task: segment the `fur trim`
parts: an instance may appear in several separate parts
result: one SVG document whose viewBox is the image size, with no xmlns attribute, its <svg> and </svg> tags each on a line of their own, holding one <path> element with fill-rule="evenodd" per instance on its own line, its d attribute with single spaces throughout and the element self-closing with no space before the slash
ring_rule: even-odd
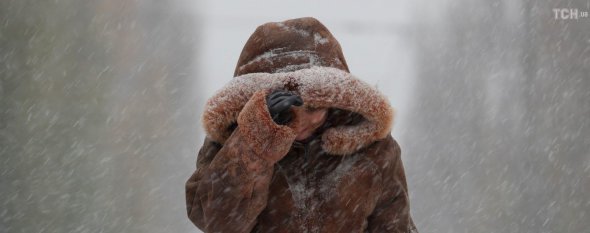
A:
<svg viewBox="0 0 590 233">
<path fill-rule="evenodd" d="M 296 134 L 290 127 L 276 124 L 272 119 L 268 110 L 266 102 L 266 97 L 269 91 L 257 91 L 246 104 L 237 119 L 238 125 L 237 129 L 240 133 L 241 139 L 246 140 L 246 142 L 254 152 L 257 155 L 273 164 L 279 160 L 288 152 L 293 141 L 295 140 Z"/>
<path fill-rule="evenodd" d="M 390 132 L 393 122 L 394 111 L 385 97 L 379 91 L 348 73 L 339 69 L 327 67 L 312 67 L 307 69 L 303 69 L 292 72 L 280 73 L 252 73 L 236 77 L 212 97 L 207 102 L 202 120 L 207 134 L 217 142 L 224 143 L 229 136 L 228 126 L 236 122 L 238 115 L 244 106 L 257 90 L 288 89 L 301 96 L 305 104 L 315 107 L 337 108 L 359 113 L 366 119 L 357 125 L 345 126 L 340 126 L 326 130 L 322 136 L 322 148 L 330 154 L 341 155 L 351 154 L 368 145 L 387 136 Z"/>
</svg>

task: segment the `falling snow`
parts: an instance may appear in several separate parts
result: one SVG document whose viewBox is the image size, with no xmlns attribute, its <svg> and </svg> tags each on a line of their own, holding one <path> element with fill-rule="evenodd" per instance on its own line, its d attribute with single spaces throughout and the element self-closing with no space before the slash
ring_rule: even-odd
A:
<svg viewBox="0 0 590 233">
<path fill-rule="evenodd" d="M 589 232 L 590 205 L 590 18 L 568 19 L 554 18 L 554 7 L 590 11 L 588 0 L 557 1 L 541 0 L 380 1 L 376 2 L 345 1 L 331 2 L 304 1 L 280 2 L 260 0 L 229 4 L 214 0 L 134 1 L 0 1 L 0 232 L 198 232 L 186 216 L 184 183 L 195 168 L 196 155 L 205 134 L 199 122 L 206 100 L 230 80 L 243 44 L 259 24 L 312 15 L 321 20 L 339 40 L 352 74 L 379 89 L 397 110 L 393 134 L 400 144 L 409 190 L 412 216 L 420 232 Z M 325 44 L 325 38 L 303 33 L 319 45 Z"/>
</svg>

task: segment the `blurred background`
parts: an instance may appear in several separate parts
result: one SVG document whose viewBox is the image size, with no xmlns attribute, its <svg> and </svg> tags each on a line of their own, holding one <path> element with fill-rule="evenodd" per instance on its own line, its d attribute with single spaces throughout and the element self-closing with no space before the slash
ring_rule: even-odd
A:
<svg viewBox="0 0 590 233">
<path fill-rule="evenodd" d="M 588 232 L 590 212 L 590 18 L 582 16 L 590 10 L 590 0 L 487 0 L 311 1 L 229 1 L 199 0 L 145 1 L 123 0 L 92 1 L 58 0 L 46 1 L 4 0 L 0 5 L 0 232 L 199 232 L 186 217 L 184 183 L 195 169 L 196 154 L 204 139 L 200 118 L 205 100 L 230 80 L 242 46 L 257 26 L 266 22 L 306 16 L 316 17 L 326 25 L 340 42 L 352 73 L 386 93 L 397 112 L 393 135 L 400 143 L 410 191 L 412 215 L 420 232 Z M 578 19 L 572 18 L 569 9 L 577 9 Z"/>
</svg>

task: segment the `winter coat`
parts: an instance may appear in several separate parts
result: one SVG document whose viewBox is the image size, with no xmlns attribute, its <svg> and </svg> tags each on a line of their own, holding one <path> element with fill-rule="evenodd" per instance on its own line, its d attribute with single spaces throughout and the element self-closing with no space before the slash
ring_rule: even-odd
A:
<svg viewBox="0 0 590 233">
<path fill-rule="evenodd" d="M 246 44 L 237 65 L 234 79 L 208 100 L 203 117 L 203 123 L 207 136 L 197 158 L 196 170 L 186 183 L 187 212 L 191 221 L 204 232 L 407 232 L 417 232 L 410 216 L 407 186 L 398 143 L 389 135 L 393 119 L 393 111 L 386 98 L 374 88 L 351 75 L 338 43 L 326 28 L 314 18 L 302 18 L 276 23 L 268 23 L 258 27 Z M 265 95 L 276 89 L 288 90 L 302 97 L 305 104 L 315 107 L 330 109 L 326 121 L 311 138 L 303 142 L 295 141 L 296 134 L 290 125 L 278 125 L 271 119 L 266 103 Z"/>
</svg>

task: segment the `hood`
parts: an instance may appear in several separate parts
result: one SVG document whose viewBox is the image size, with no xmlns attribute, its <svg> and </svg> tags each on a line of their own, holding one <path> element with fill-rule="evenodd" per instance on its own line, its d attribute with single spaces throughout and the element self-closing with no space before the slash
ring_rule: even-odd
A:
<svg viewBox="0 0 590 233">
<path fill-rule="evenodd" d="M 272 73 L 292 71 L 316 66 L 333 67 L 349 72 L 348 67 L 343 55 L 342 50 L 338 42 L 325 26 L 317 20 L 313 18 L 308 17 L 289 20 L 282 22 L 273 22 L 264 24 L 258 27 L 245 44 L 235 69 L 234 76 L 238 76 L 249 73 Z"/>
<path fill-rule="evenodd" d="M 322 147 L 328 154 L 343 155 L 351 154 L 368 145 L 387 136 L 391 130 L 394 112 L 387 99 L 378 90 L 350 74 L 338 43 L 324 26 L 313 18 L 301 18 L 278 23 L 268 23 L 258 27 L 246 44 L 237 65 L 234 78 L 207 101 L 202 120 L 207 135 L 222 145 L 230 135 L 241 110 L 253 94 L 258 91 L 284 89 L 301 96 L 305 104 L 313 107 L 343 110 L 361 115 L 362 119 L 352 124 L 334 125 L 321 133 Z"/>
</svg>

